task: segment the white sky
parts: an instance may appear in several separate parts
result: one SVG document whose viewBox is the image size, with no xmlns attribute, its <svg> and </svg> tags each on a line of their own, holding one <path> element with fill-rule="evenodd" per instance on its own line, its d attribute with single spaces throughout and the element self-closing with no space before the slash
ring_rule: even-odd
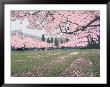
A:
<svg viewBox="0 0 110 87">
<path fill-rule="evenodd" d="M 26 19 L 21 23 L 23 24 L 20 24 L 21 21 L 20 20 L 12 21 L 11 22 L 11 31 L 17 30 L 21 30 L 23 33 L 26 33 L 38 36 L 43 36 L 41 35 L 46 33 L 45 32 L 44 30 L 30 29 L 27 29 L 26 27 L 28 23 Z"/>
<path fill-rule="evenodd" d="M 48 34 L 50 35 L 46 34 L 45 29 L 40 30 L 34 29 L 30 29 L 26 27 L 28 24 L 28 23 L 27 19 L 24 19 L 23 22 L 20 20 L 12 21 L 11 22 L 11 31 L 17 30 L 21 30 L 24 34 L 25 33 L 38 36 L 42 36 L 42 34 L 45 34 L 45 38 L 46 36 L 47 38 L 52 36 L 53 37 L 61 37 L 63 35 L 58 35 L 54 34 L 56 35 L 51 34 L 53 35 Z M 21 24 L 20 25 L 21 22 L 23 23 Z M 62 33 L 61 32 L 61 34 L 62 34 Z"/>
</svg>

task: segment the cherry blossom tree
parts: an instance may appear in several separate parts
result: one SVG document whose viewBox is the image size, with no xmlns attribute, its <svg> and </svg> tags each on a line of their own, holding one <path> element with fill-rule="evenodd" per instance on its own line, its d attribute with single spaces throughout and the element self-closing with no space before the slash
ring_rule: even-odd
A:
<svg viewBox="0 0 110 87">
<path fill-rule="evenodd" d="M 19 37 L 16 35 L 14 36 L 12 36 L 11 39 L 11 45 L 12 49 L 22 49 L 20 50 L 24 49 L 37 48 L 41 49 L 42 48 L 48 48 L 52 47 L 52 45 L 45 42 L 39 40 L 35 40 L 31 38 L 27 37 Z"/>
<path fill-rule="evenodd" d="M 60 47 L 64 46 L 65 47 L 84 47 L 95 46 L 99 47 L 100 43 L 100 11 L 98 10 L 30 10 L 15 10 L 11 11 L 11 20 L 12 22 L 18 20 L 22 21 L 21 22 L 21 26 L 24 20 L 26 20 L 28 21 L 28 25 L 26 27 L 29 29 L 45 30 L 47 35 L 53 35 L 63 37 L 65 37 L 69 39 L 69 42 L 60 44 L 59 48 Z M 27 42 L 28 46 L 33 47 L 32 43 Z M 31 44 L 32 46 L 30 46 Z M 22 48 L 22 45 L 21 46 Z"/>
</svg>

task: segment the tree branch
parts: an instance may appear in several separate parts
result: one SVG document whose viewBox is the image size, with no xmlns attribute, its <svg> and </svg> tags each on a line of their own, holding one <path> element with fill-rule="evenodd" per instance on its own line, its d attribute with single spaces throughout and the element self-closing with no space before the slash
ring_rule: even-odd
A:
<svg viewBox="0 0 110 87">
<path fill-rule="evenodd" d="M 100 20 L 100 16 L 97 16 L 94 20 L 90 21 L 86 26 L 82 26 L 83 29 L 80 30 L 82 31 L 86 29 L 88 27 L 94 22 L 98 20 Z"/>
<path fill-rule="evenodd" d="M 61 32 L 67 34 L 74 34 L 79 31 L 81 30 L 82 31 L 86 30 L 87 27 L 95 27 L 100 26 L 100 24 L 96 25 L 90 25 L 93 23 L 98 20 L 100 20 L 100 16 L 96 16 L 96 18 L 88 23 L 86 26 L 82 26 L 81 28 L 77 28 L 74 32 L 67 32 L 67 29 L 66 32 L 62 32 L 61 26 L 60 28 Z M 73 23 L 76 24 L 80 27 L 77 23 Z M 70 20 L 70 22 L 71 22 L 71 21 Z"/>
</svg>

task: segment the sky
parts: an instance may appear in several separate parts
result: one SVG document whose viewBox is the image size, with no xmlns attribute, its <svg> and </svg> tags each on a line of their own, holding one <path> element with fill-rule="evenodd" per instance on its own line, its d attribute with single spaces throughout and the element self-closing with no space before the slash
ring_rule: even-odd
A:
<svg viewBox="0 0 110 87">
<path fill-rule="evenodd" d="M 21 20 L 11 21 L 11 31 L 17 30 L 21 30 L 24 34 L 25 33 L 37 36 L 41 37 L 43 33 L 44 35 L 45 33 L 45 36 L 46 38 L 51 37 L 61 37 L 61 35 L 56 35 L 58 36 L 54 35 L 50 35 L 46 34 L 45 29 L 40 30 L 34 29 L 30 29 L 26 27 L 28 24 L 27 19 L 24 19 L 22 23 L 23 24 L 19 24 L 21 23 Z"/>
<path fill-rule="evenodd" d="M 46 33 L 45 32 L 44 30 L 30 29 L 27 29 L 26 26 L 28 23 L 26 19 L 21 23 L 23 24 L 20 24 L 21 21 L 20 20 L 12 21 L 11 22 L 11 31 L 18 30 L 20 30 L 24 33 L 26 33 L 38 36 L 43 36 L 41 35 Z"/>
<path fill-rule="evenodd" d="M 11 31 L 17 30 L 21 30 L 24 34 L 25 33 L 37 36 L 41 37 L 42 35 L 42 33 L 43 35 L 44 33 L 46 38 L 51 37 L 61 37 L 63 35 L 49 35 L 51 34 L 48 35 L 45 31 L 45 29 L 40 30 L 34 29 L 30 29 L 26 27 L 28 24 L 27 19 L 24 19 L 21 25 L 20 22 L 21 24 L 21 20 L 11 21 Z"/>
</svg>

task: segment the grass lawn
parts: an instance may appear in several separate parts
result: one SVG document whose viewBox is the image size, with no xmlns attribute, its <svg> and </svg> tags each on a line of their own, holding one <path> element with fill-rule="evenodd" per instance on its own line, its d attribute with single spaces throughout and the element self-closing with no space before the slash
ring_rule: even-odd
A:
<svg viewBox="0 0 110 87">
<path fill-rule="evenodd" d="M 72 77 L 99 77 L 100 75 L 100 55 L 99 50 L 95 49 L 77 49 L 67 50 L 63 50 L 57 49 L 59 50 L 55 50 L 33 51 L 11 51 L 11 76 L 16 77 Z"/>
</svg>

